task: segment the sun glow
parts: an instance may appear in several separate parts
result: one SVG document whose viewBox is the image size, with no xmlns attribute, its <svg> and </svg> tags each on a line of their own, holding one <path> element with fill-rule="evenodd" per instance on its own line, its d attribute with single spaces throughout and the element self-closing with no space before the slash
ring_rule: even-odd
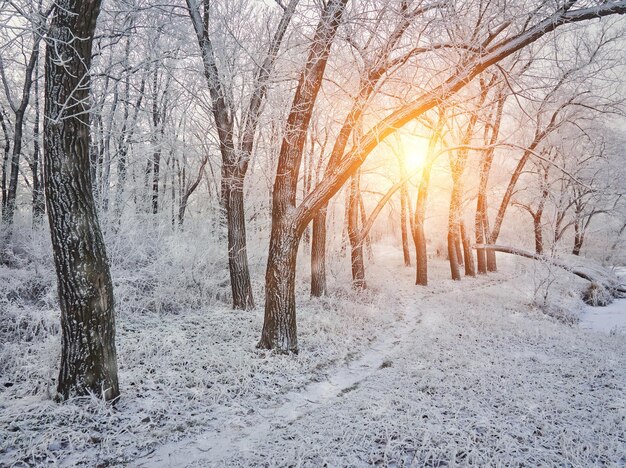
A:
<svg viewBox="0 0 626 468">
<path fill-rule="evenodd" d="M 426 158 L 426 154 L 420 151 L 410 151 L 405 154 L 405 163 L 408 171 L 415 171 L 423 168 Z"/>
<path fill-rule="evenodd" d="M 423 137 L 415 135 L 403 135 L 401 141 L 402 154 L 408 171 L 412 172 L 420 170 L 426 162 L 428 155 L 428 140 Z"/>
</svg>

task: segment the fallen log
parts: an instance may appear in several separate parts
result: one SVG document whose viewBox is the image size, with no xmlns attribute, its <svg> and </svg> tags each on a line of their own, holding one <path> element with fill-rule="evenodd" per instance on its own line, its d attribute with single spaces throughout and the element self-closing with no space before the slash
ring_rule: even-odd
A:
<svg viewBox="0 0 626 468">
<path fill-rule="evenodd" d="M 607 284 L 600 279 L 596 278 L 585 272 L 572 267 L 557 259 L 543 255 L 527 251 L 513 247 L 494 244 L 476 244 L 471 247 L 474 249 L 483 249 L 515 255 L 543 262 L 556 266 L 567 271 L 592 283 L 596 283 L 601 285 L 611 292 L 618 292 L 622 294 L 626 294 L 626 286 L 618 284 Z"/>
</svg>

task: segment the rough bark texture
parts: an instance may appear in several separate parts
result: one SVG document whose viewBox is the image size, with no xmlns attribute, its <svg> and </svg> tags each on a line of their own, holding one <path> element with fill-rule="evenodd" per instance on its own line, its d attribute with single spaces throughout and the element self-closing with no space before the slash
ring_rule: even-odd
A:
<svg viewBox="0 0 626 468">
<path fill-rule="evenodd" d="M 46 198 L 58 285 L 62 331 L 62 356 L 57 390 L 61 398 L 94 393 L 108 401 L 119 396 L 116 355 L 113 290 L 105 248 L 97 217 L 92 190 L 89 157 L 90 134 L 88 113 L 85 107 L 89 97 L 89 72 L 93 34 L 100 9 L 100 0 L 58 0 L 47 41 L 46 62 L 44 141 L 44 169 Z"/>
<path fill-rule="evenodd" d="M 245 217 L 243 185 L 243 177 L 235 179 L 241 183 L 239 184 L 231 182 L 228 192 L 228 208 L 226 212 L 228 227 L 228 247 L 230 272 L 231 288 L 233 296 L 233 307 L 236 309 L 249 310 L 254 308 L 254 303 L 249 270 L 247 251 Z"/>
</svg>

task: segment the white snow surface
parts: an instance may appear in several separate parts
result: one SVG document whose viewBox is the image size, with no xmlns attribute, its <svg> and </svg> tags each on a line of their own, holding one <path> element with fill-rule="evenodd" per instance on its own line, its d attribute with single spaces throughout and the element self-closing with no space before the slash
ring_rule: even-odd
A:
<svg viewBox="0 0 626 468">
<path fill-rule="evenodd" d="M 350 290 L 346 264 L 332 278 L 329 298 L 308 299 L 306 265 L 301 265 L 298 292 L 299 356 L 280 356 L 254 349 L 262 323 L 262 308 L 249 312 L 234 311 L 217 299 L 220 286 L 186 267 L 186 260 L 164 266 L 177 271 L 166 277 L 146 271 L 167 271 L 147 261 L 143 271 L 124 270 L 123 262 L 113 257 L 118 306 L 117 341 L 122 397 L 114 408 L 90 397 L 58 404 L 51 400 L 60 352 L 60 336 L 54 286 L 45 261 L 37 271 L 0 269 L 1 346 L 0 351 L 0 466 L 328 466 L 446 466 L 450 465 L 547 466 L 623 466 L 626 462 L 626 343 L 621 333 L 604 333 L 569 324 L 585 309 L 579 298 L 585 283 L 560 272 L 541 272 L 531 261 L 501 256 L 499 273 L 458 282 L 449 281 L 447 264 L 441 259 L 431 259 L 431 287 L 416 288 L 413 268 L 402 267 L 402 253 L 387 245 L 377 245 L 366 273 L 370 289 L 362 294 Z M 547 315 L 535 305 L 537 292 L 544 284 L 549 286 Z M 221 271 L 208 254 L 197 263 L 208 271 Z M 187 294 L 201 297 L 186 302 L 176 287 L 190 279 Z M 19 289 L 29 283 L 36 301 Z M 261 276 L 261 261 L 254 272 Z M 552 275 L 548 282 L 541 275 Z"/>
<path fill-rule="evenodd" d="M 587 306 L 580 318 L 580 326 L 584 328 L 605 332 L 626 334 L 626 299 L 619 299 L 605 307 L 597 307 Z M 618 267 L 615 272 L 618 278 L 620 278 L 622 284 L 626 284 L 626 267 Z"/>
</svg>

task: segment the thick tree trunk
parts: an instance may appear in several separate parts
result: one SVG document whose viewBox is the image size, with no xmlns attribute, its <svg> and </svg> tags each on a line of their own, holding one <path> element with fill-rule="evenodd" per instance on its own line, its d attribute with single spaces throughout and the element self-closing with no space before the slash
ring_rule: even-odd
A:
<svg viewBox="0 0 626 468">
<path fill-rule="evenodd" d="M 227 207 L 226 211 L 228 232 L 228 252 L 231 287 L 233 298 L 233 309 L 250 310 L 254 308 L 254 303 L 248 263 L 246 236 L 243 182 L 243 177 L 236 180 L 231 179 L 227 193 Z"/>
<path fill-rule="evenodd" d="M 474 259 L 469 236 L 466 231 L 465 223 L 461 220 L 460 227 L 461 238 L 462 242 L 464 259 L 465 275 L 474 277 L 476 274 Z"/>
<path fill-rule="evenodd" d="M 311 255 L 311 296 L 316 297 L 320 297 L 327 294 L 326 269 L 326 230 L 327 208 L 325 207 L 320 209 L 313 220 Z"/>
<path fill-rule="evenodd" d="M 431 172 L 435 159 L 435 149 L 440 137 L 443 126 L 445 122 L 445 111 L 440 108 L 438 114 L 438 118 L 436 126 L 433 130 L 429 140 L 427 159 L 423 167 L 415 207 L 413 226 L 413 236 L 416 252 L 416 285 L 428 286 L 428 267 L 427 244 L 424 225 L 425 225 L 426 210 Z"/>
<path fill-rule="evenodd" d="M 497 272 L 497 262 L 495 250 L 487 249 L 486 255 L 487 259 L 487 271 L 490 272 Z"/>
<path fill-rule="evenodd" d="M 263 349 L 272 349 L 282 353 L 298 353 L 295 297 L 295 277 L 297 253 L 300 237 L 291 226 L 280 223 L 272 223 L 272 230 L 266 274 L 266 289 L 264 323 L 260 341 L 257 346 Z"/>
<path fill-rule="evenodd" d="M 114 303 L 112 283 L 103 239 L 99 225 L 92 191 L 89 152 L 90 140 L 88 114 L 85 105 L 89 96 L 89 72 L 93 35 L 101 1 L 97 0 L 57 0 L 57 5 L 50 30 L 46 55 L 46 87 L 44 133 L 44 169 L 46 198 L 58 285 L 61 314 L 62 344 L 61 365 L 57 390 L 61 398 L 92 393 L 109 401 L 119 395 L 115 341 Z M 76 104 L 64 107 L 68 101 Z"/>
</svg>

